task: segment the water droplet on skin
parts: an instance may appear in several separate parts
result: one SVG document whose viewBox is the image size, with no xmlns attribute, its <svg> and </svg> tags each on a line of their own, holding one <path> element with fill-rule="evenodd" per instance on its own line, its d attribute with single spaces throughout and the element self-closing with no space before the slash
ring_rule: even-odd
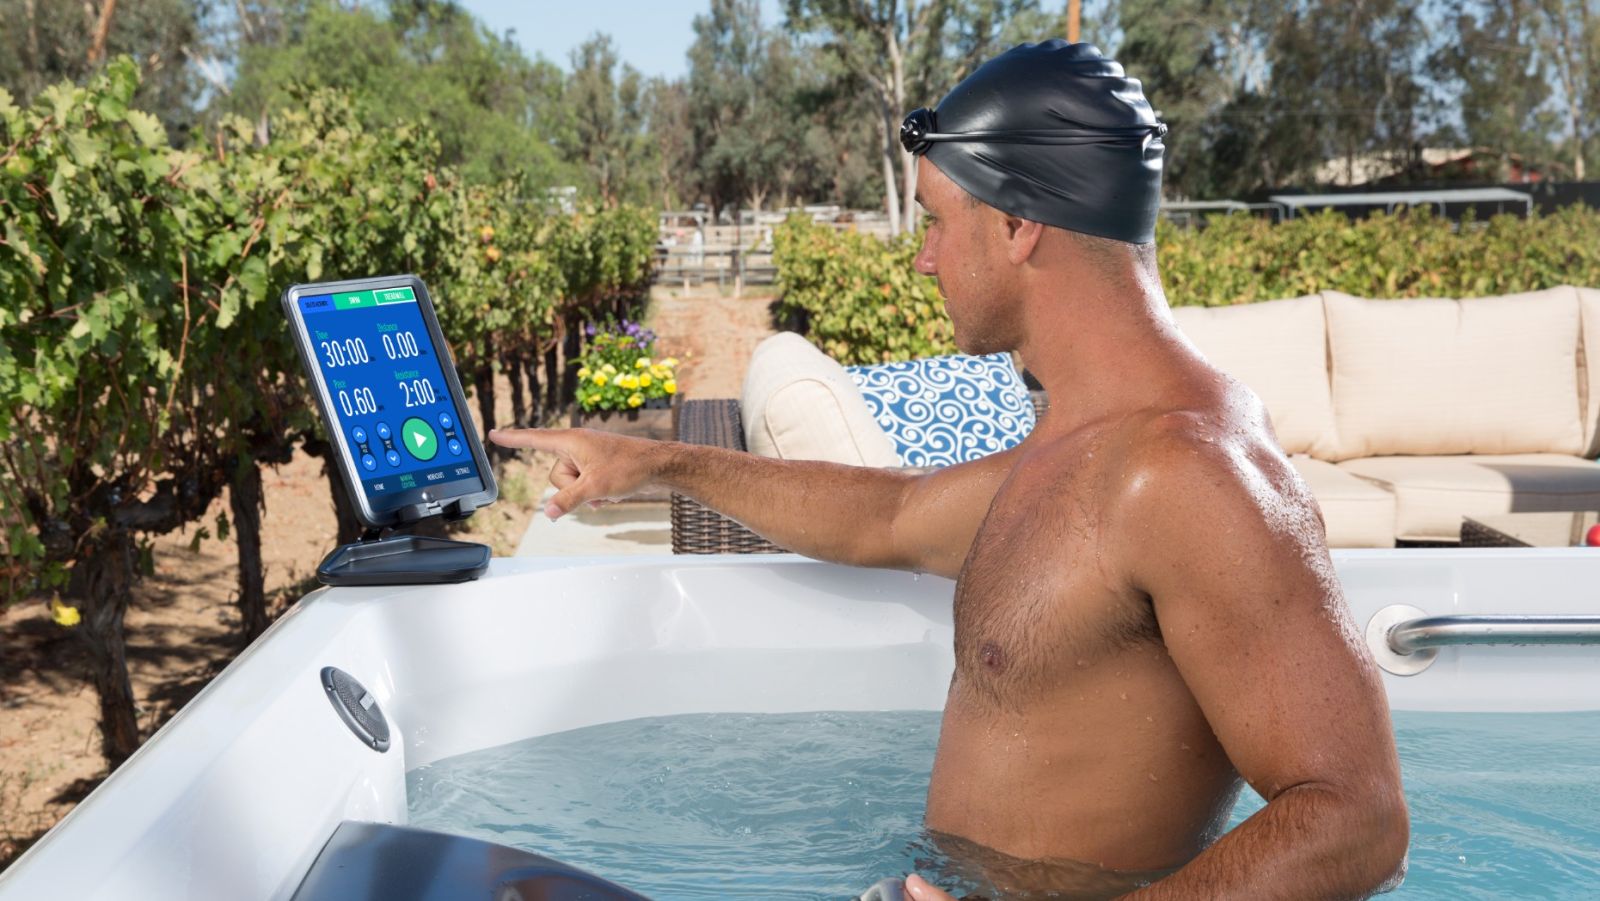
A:
<svg viewBox="0 0 1600 901">
<path fill-rule="evenodd" d="M 1083 667 L 1087 666 L 1087 661 L 1081 658 L 1077 660 L 1077 667 Z"/>
<path fill-rule="evenodd" d="M 994 641 L 986 641 L 982 647 L 981 658 L 985 666 L 996 671 L 1004 669 L 1004 659 L 1002 649 Z"/>
<path fill-rule="evenodd" d="M 1151 782 L 1159 782 L 1158 777 L 1153 773 L 1149 773 L 1148 777 Z"/>
<path fill-rule="evenodd" d="M 1124 701 L 1128 699 L 1128 696 L 1126 692 L 1122 692 L 1119 697 Z"/>
</svg>

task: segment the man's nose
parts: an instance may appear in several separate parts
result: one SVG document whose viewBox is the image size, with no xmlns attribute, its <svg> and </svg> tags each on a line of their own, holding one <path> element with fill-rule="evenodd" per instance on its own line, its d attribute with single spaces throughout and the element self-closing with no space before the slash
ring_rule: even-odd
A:
<svg viewBox="0 0 1600 901">
<path fill-rule="evenodd" d="M 933 276 L 937 274 L 933 256 L 925 239 L 923 244 L 914 258 L 913 265 L 916 272 L 926 276 Z"/>
</svg>

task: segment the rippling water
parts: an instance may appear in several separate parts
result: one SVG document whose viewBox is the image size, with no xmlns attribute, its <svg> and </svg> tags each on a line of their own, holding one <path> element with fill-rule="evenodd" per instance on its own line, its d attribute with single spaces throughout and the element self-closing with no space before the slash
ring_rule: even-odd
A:
<svg viewBox="0 0 1600 901">
<path fill-rule="evenodd" d="M 477 837 L 561 859 L 656 898 L 845 898 L 887 875 L 952 870 L 920 827 L 939 721 L 934 712 L 767 714 L 707 714 L 633 720 L 545 736 L 443 760 L 407 774 L 411 825 Z M 1392 899 L 1600 899 L 1600 714 L 1400 714 L 1396 722 L 1412 823 L 1410 875 Z M 1248 790 L 1235 813 L 1236 824 L 1262 805 Z M 960 890 L 974 887 L 949 874 L 945 886 Z"/>
</svg>

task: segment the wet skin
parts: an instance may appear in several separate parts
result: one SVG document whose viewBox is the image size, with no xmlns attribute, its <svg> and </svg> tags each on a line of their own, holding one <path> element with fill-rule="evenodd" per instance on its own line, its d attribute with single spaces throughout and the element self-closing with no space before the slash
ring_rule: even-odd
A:
<svg viewBox="0 0 1600 901">
<path fill-rule="evenodd" d="M 956 669 L 949 692 L 929 796 L 927 825 L 1021 859 L 1067 859 L 1115 870 L 1146 871 L 1178 867 L 1215 840 L 1225 825 L 1240 785 L 1238 776 L 1166 648 L 1151 599 L 1116 568 L 1126 549 L 1112 546 L 1121 533 L 1111 525 L 1140 445 L 1149 439 L 1155 416 L 1143 414 L 1057 433 L 1048 417 L 1021 447 L 985 518 L 959 576 L 954 605 Z M 1241 456 L 1274 457 L 1265 435 L 1235 442 Z M 1277 467 L 1284 491 L 1297 491 L 1280 456 Z"/>
<path fill-rule="evenodd" d="M 1277 444 L 1263 407 L 1251 392 L 1208 365 L 1174 328 L 1150 257 L 1125 245 L 1096 257 L 1096 245 L 972 202 L 934 167 L 923 165 L 919 193 L 932 218 L 916 268 L 937 278 L 963 352 L 1018 351 L 1052 397 L 1052 408 L 1021 446 L 926 475 L 757 457 L 724 449 L 651 442 L 577 429 L 492 432 L 496 443 L 556 453 L 550 516 L 659 485 L 687 495 L 786 547 L 822 560 L 936 573 L 954 578 L 955 665 L 929 792 L 927 826 L 1003 863 L 983 869 L 1003 895 L 1054 890 L 1062 897 L 1104 897 L 1181 868 L 1135 893 L 1142 899 L 1360 897 L 1402 872 L 1408 825 L 1388 712 L 1380 681 L 1339 592 L 1316 504 Z M 1268 805 L 1219 840 L 1242 781 L 1264 796 Z M 907 887 L 917 901 L 941 895 L 914 878 Z"/>
</svg>

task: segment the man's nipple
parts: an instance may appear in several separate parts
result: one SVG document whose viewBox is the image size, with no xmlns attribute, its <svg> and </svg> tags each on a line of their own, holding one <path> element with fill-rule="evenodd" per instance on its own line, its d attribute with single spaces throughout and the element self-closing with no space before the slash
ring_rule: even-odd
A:
<svg viewBox="0 0 1600 901">
<path fill-rule="evenodd" d="M 1004 652 L 998 642 L 991 640 L 987 640 L 981 645 L 980 658 L 984 666 L 991 671 L 998 673 L 1003 671 L 1005 666 Z"/>
</svg>

